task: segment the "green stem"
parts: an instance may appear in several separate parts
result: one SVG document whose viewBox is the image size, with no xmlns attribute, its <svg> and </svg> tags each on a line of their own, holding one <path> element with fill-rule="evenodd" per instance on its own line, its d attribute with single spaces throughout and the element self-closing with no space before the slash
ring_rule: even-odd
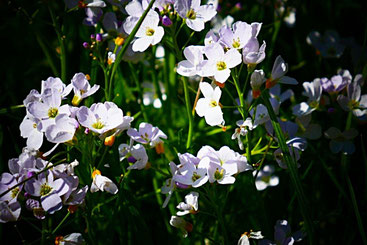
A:
<svg viewBox="0 0 367 245">
<path fill-rule="evenodd" d="M 243 119 L 244 120 L 245 120 L 244 111 L 244 102 L 243 95 L 242 93 L 236 77 L 236 76 L 232 74 L 232 76 L 234 83 L 235 86 L 239 97 L 240 102 L 240 106 L 239 111 Z"/>
<path fill-rule="evenodd" d="M 58 39 L 60 47 L 60 52 L 61 70 L 61 80 L 65 82 L 66 80 L 66 54 L 64 40 L 65 40 L 64 36 L 62 36 L 61 30 L 58 24 L 57 23 L 56 17 L 51 7 L 49 5 L 49 10 L 51 17 L 53 25 L 53 26 L 55 29 Z"/>
<path fill-rule="evenodd" d="M 140 108 L 142 112 L 144 120 L 145 120 L 147 123 L 148 119 L 144 106 L 143 101 L 143 93 L 141 85 L 138 79 L 138 77 L 135 69 L 133 65 L 129 62 L 128 64 L 132 74 L 134 80 L 138 89 L 138 94 L 140 101 Z"/>
<path fill-rule="evenodd" d="M 112 71 L 110 75 L 110 84 L 112 84 L 112 81 L 116 72 L 116 70 L 122 60 L 122 58 L 128 47 L 128 46 L 132 41 L 141 25 L 143 21 L 152 7 L 156 0 L 152 0 L 149 4 L 132 31 L 128 37 L 125 41 L 121 48 L 121 49 L 118 54 L 114 63 L 113 64 Z"/>
<path fill-rule="evenodd" d="M 185 98 L 186 109 L 189 122 L 189 127 L 187 141 L 186 148 L 189 149 L 191 145 L 193 130 L 193 118 L 191 112 L 191 105 L 190 98 L 188 90 L 188 83 L 186 78 L 182 78 L 183 82 Z"/>
<path fill-rule="evenodd" d="M 58 225 L 52 232 L 51 235 L 52 233 L 52 235 L 56 233 L 56 232 L 66 220 L 69 216 L 70 214 L 70 212 L 67 212 L 67 213 Z"/>
<path fill-rule="evenodd" d="M 297 168 L 297 164 L 291 156 L 287 145 L 281 128 L 272 106 L 269 99 L 270 99 L 269 95 L 268 90 L 263 91 L 261 96 L 270 116 L 272 125 L 279 142 L 280 147 L 283 154 L 283 156 L 288 168 L 291 180 L 297 194 L 297 197 L 302 215 L 305 221 L 306 230 L 309 238 L 310 244 L 314 244 L 314 229 L 313 224 L 307 204 L 307 200 L 305 195 L 303 189 L 300 178 L 299 179 Z"/>
<path fill-rule="evenodd" d="M 35 34 L 37 41 L 39 44 L 43 52 L 46 57 L 48 64 L 50 67 L 54 75 L 58 77 L 59 75 L 59 73 L 56 67 L 49 51 L 46 46 L 45 42 L 43 40 L 40 36 L 40 34 L 36 32 Z"/>
<path fill-rule="evenodd" d="M 4 108 L 0 109 L 0 114 L 4 114 L 10 112 L 8 111 L 13 111 L 13 110 L 25 107 L 23 104 L 21 105 L 11 106 L 7 108 Z"/>
</svg>

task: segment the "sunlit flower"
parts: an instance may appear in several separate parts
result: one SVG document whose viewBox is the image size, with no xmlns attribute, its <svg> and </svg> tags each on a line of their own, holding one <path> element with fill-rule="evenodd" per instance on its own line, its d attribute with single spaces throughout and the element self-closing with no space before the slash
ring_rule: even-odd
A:
<svg viewBox="0 0 367 245">
<path fill-rule="evenodd" d="M 118 189 L 116 185 L 108 178 L 104 176 L 102 176 L 100 171 L 98 170 L 94 170 L 92 174 L 93 181 L 91 186 L 90 191 L 93 193 L 99 191 L 99 190 L 103 192 L 104 191 L 108 192 L 112 194 L 116 194 L 118 191 Z"/>
<path fill-rule="evenodd" d="M 281 56 L 277 56 L 273 66 L 271 76 L 266 82 L 266 88 L 270 88 L 277 84 L 278 83 L 289 84 L 293 85 L 297 85 L 298 83 L 295 79 L 284 75 L 287 73 L 288 69 L 288 63 L 287 65 Z"/>
<path fill-rule="evenodd" d="M 198 203 L 199 193 L 195 192 L 190 192 L 189 194 L 185 196 L 185 202 L 180 202 L 177 207 L 177 209 L 179 209 L 183 211 L 178 211 L 177 214 L 178 216 L 182 216 L 190 213 L 193 214 L 197 213 L 198 211 Z"/>
<path fill-rule="evenodd" d="M 261 191 L 262 190 L 266 189 L 269 186 L 277 186 L 279 183 L 279 177 L 274 175 L 273 174 L 275 170 L 275 168 L 274 167 L 270 165 L 266 165 L 260 170 L 256 178 L 255 183 L 257 190 Z M 256 175 L 256 171 L 254 171 L 253 173 L 254 177 Z"/>
</svg>

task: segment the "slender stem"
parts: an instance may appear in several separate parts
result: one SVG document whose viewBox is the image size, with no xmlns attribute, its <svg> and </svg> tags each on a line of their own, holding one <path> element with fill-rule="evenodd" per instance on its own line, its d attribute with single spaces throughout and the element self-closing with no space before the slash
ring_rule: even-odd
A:
<svg viewBox="0 0 367 245">
<path fill-rule="evenodd" d="M 195 113 L 195 109 L 197 104 L 198 98 L 199 100 L 200 92 L 201 92 L 200 89 L 200 83 L 203 81 L 204 77 L 201 77 L 201 80 L 200 80 L 198 88 L 195 99 L 192 111 L 192 114 L 194 117 Z"/>
<path fill-rule="evenodd" d="M 191 105 L 190 98 L 188 90 L 188 83 L 186 78 L 182 78 L 183 82 L 185 98 L 186 109 L 189 122 L 189 127 L 187 141 L 186 148 L 189 149 L 191 145 L 193 130 L 193 118 L 191 112 Z"/>
<path fill-rule="evenodd" d="M 4 108 L 0 109 L 0 114 L 4 114 L 10 112 L 8 111 L 13 111 L 13 110 L 25 107 L 23 104 L 21 105 L 11 106 L 7 108 Z"/>
<path fill-rule="evenodd" d="M 262 158 L 256 173 L 254 179 L 256 179 L 262 166 L 266 156 L 270 148 L 271 144 L 273 140 L 273 138 L 270 138 L 270 139 L 265 152 Z"/>
<path fill-rule="evenodd" d="M 185 43 L 183 47 L 180 49 L 183 51 L 187 45 L 188 44 L 195 33 L 195 31 L 193 31 L 190 35 L 188 39 Z"/>
<path fill-rule="evenodd" d="M 137 23 L 132 31 L 128 37 L 125 41 L 121 48 L 121 49 L 118 54 L 114 63 L 113 64 L 112 70 L 110 76 L 110 84 L 112 84 L 112 79 L 113 81 L 116 71 L 116 70 L 122 60 L 122 58 L 127 49 L 129 44 L 131 43 L 142 23 L 145 18 L 152 7 L 156 0 L 152 0 L 149 4 Z"/>
<path fill-rule="evenodd" d="M 244 86 L 242 91 L 242 95 L 245 95 L 246 89 L 248 85 L 248 83 L 250 79 L 251 73 L 249 72 L 247 72 L 247 74 Z"/>
<path fill-rule="evenodd" d="M 143 115 L 144 120 L 147 121 L 148 121 L 148 118 L 144 107 L 143 100 L 143 93 L 141 85 L 138 79 L 138 77 L 136 71 L 134 67 L 131 63 L 128 63 L 130 69 L 134 80 L 138 89 L 139 96 L 140 102 L 140 108 Z"/>
<path fill-rule="evenodd" d="M 270 99 L 268 90 L 263 91 L 261 96 L 270 116 L 273 127 L 279 142 L 280 147 L 283 154 L 284 159 L 287 165 L 290 175 L 291 180 L 297 194 L 297 197 L 302 215 L 305 221 L 305 224 L 309 239 L 310 244 L 314 244 L 314 229 L 313 224 L 307 204 L 307 200 L 303 190 L 297 169 L 297 164 L 291 156 L 287 145 L 281 128 L 269 99 Z"/>
<path fill-rule="evenodd" d="M 52 233 L 52 235 L 56 233 L 56 232 L 66 220 L 69 216 L 70 214 L 70 212 L 67 212 L 67 213 L 58 225 L 52 232 L 51 235 Z"/>
<path fill-rule="evenodd" d="M 61 79 L 62 81 L 66 81 L 66 54 L 64 41 L 66 37 L 62 36 L 61 30 L 58 24 L 57 23 L 56 17 L 51 7 L 49 5 L 49 10 L 51 17 L 53 25 L 53 26 L 55 29 L 58 39 L 60 47 L 60 52 L 61 70 Z"/>
<path fill-rule="evenodd" d="M 102 164 L 106 154 L 108 150 L 108 146 L 105 146 L 105 148 L 101 158 L 97 166 L 97 170 L 98 169 L 100 168 Z"/>
<path fill-rule="evenodd" d="M 243 93 L 242 95 L 241 90 L 237 80 L 236 76 L 232 74 L 232 77 L 238 94 L 240 102 L 240 106 L 239 111 L 243 119 L 244 120 L 245 120 L 244 111 L 244 106 Z"/>
</svg>

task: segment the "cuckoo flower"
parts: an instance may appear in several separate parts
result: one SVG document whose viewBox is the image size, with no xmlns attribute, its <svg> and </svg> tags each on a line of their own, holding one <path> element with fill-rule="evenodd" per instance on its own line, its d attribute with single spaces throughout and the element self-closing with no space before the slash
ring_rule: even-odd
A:
<svg viewBox="0 0 367 245">
<path fill-rule="evenodd" d="M 175 188 L 175 177 L 178 171 L 178 169 L 175 163 L 171 162 L 169 163 L 170 169 L 170 171 L 172 175 L 172 178 L 167 179 L 164 186 L 161 189 L 161 193 L 164 194 L 168 194 L 162 206 L 162 208 L 165 208 L 167 205 L 172 195 Z"/>
<path fill-rule="evenodd" d="M 261 191 L 265 189 L 269 186 L 277 186 L 279 183 L 279 177 L 274 175 L 273 174 L 275 170 L 275 168 L 274 167 L 270 165 L 265 165 L 259 172 L 256 178 L 255 183 L 256 187 L 258 191 Z M 254 171 L 253 173 L 254 177 L 256 175 L 256 171 Z"/>
<path fill-rule="evenodd" d="M 343 132 L 342 132 L 338 129 L 334 127 L 332 127 L 327 130 L 324 133 L 327 138 L 331 139 L 330 143 L 329 144 L 330 149 L 333 153 L 337 153 L 341 151 L 344 154 L 351 154 L 355 152 L 355 147 L 353 143 L 353 138 L 354 138 L 358 135 L 358 131 L 352 128 Z"/>
<path fill-rule="evenodd" d="M 38 129 L 38 125 L 41 121 L 39 119 L 35 118 L 31 115 L 27 115 L 23 120 L 20 126 L 21 135 L 23 138 L 27 138 L 27 142 L 26 143 L 28 148 L 29 148 L 37 150 L 42 146 L 43 140 L 43 132 L 42 132 Z"/>
<path fill-rule="evenodd" d="M 93 94 L 99 89 L 99 85 L 95 85 L 91 87 L 86 77 L 83 73 L 78 73 L 73 76 L 71 82 L 73 86 L 74 94 L 73 100 L 72 98 L 72 103 L 74 106 L 78 106 L 82 100 L 83 99 Z"/>
<path fill-rule="evenodd" d="M 204 52 L 208 59 L 208 60 L 202 68 L 202 76 L 213 76 L 215 80 L 219 82 L 219 83 L 223 83 L 227 80 L 230 75 L 230 69 L 238 65 L 242 62 L 241 54 L 235 49 L 231 49 L 225 53 L 222 47 L 219 43 L 214 43 L 204 48 Z"/>
<path fill-rule="evenodd" d="M 308 115 L 319 107 L 319 104 L 322 92 L 322 86 L 319 78 L 315 78 L 313 82 L 304 82 L 303 85 L 305 91 L 302 94 L 307 97 L 308 97 L 308 99 L 307 103 L 303 102 L 294 106 L 293 109 L 293 114 L 299 117 L 300 116 Z"/>
<path fill-rule="evenodd" d="M 71 118 L 64 114 L 60 114 L 62 115 L 58 115 L 55 119 L 55 124 L 51 125 L 46 129 L 46 133 L 45 134 L 48 141 L 54 143 L 62 143 L 72 141 L 73 138 L 76 130 L 78 126 L 78 122 L 73 118 Z"/>
<path fill-rule="evenodd" d="M 232 28 L 228 26 L 223 26 L 219 31 L 220 39 L 219 41 L 221 44 L 226 49 L 235 49 L 239 50 L 243 48 L 248 42 L 250 39 L 252 35 L 252 29 L 251 25 L 247 24 L 246 22 L 238 21 L 233 24 Z"/>
<path fill-rule="evenodd" d="M 117 107 L 117 105 L 112 102 L 106 102 L 104 103 L 98 103 L 94 104 L 89 108 L 83 106 L 77 111 L 76 115 L 80 124 L 85 127 L 94 132 L 99 134 L 103 134 L 110 130 L 116 129 L 120 125 L 122 124 L 124 119 L 122 110 Z"/>
<path fill-rule="evenodd" d="M 273 242 L 269 240 L 261 240 L 258 245 L 271 245 L 276 244 L 289 245 L 293 245 L 295 241 L 296 242 L 301 241 L 305 235 L 301 232 L 303 231 L 298 231 L 292 234 L 290 225 L 289 224 L 287 220 L 277 220 L 276 224 L 274 228 L 274 238 L 275 242 Z"/>
<path fill-rule="evenodd" d="M 243 234 L 241 236 L 237 244 L 238 245 L 250 245 L 250 243 L 249 239 L 262 239 L 264 238 L 260 231 L 255 232 L 253 231 L 249 231 L 251 232 L 246 232 Z"/>
<path fill-rule="evenodd" d="M 256 99 L 261 95 L 261 88 L 262 84 L 266 81 L 265 76 L 265 74 L 263 70 L 256 70 L 251 74 L 250 84 L 252 88 L 252 96 L 255 100 Z"/>
<path fill-rule="evenodd" d="M 92 174 L 93 181 L 91 186 L 90 191 L 93 193 L 99 191 L 99 190 L 103 192 L 104 191 L 108 192 L 112 194 L 116 194 L 118 191 L 118 189 L 116 185 L 108 178 L 104 176 L 102 176 L 100 171 L 98 170 L 94 170 Z"/>
<path fill-rule="evenodd" d="M 41 82 L 41 94 L 44 94 L 45 90 L 48 89 L 57 89 L 60 94 L 62 98 L 64 98 L 70 93 L 72 89 L 72 85 L 70 84 L 66 86 L 61 80 L 60 78 L 49 77 L 48 79 L 44 81 L 43 79 Z"/>
<path fill-rule="evenodd" d="M 266 88 L 270 88 L 277 84 L 278 83 L 289 84 L 293 85 L 297 85 L 298 83 L 295 79 L 287 76 L 283 76 L 287 73 L 288 69 L 288 63 L 287 65 L 281 56 L 278 56 L 275 61 L 273 66 L 271 76 L 266 82 Z"/>
<path fill-rule="evenodd" d="M 201 0 L 176 0 L 174 4 L 174 8 L 178 13 L 179 16 L 185 20 L 187 26 L 191 29 L 195 31 L 199 32 L 205 28 L 205 22 L 209 21 L 210 20 L 216 15 L 216 11 L 213 5 L 204 5 L 200 6 L 201 2 Z"/>
<path fill-rule="evenodd" d="M 250 129 L 250 132 L 253 128 L 253 125 L 252 120 L 249 116 L 245 121 L 241 120 L 237 121 L 236 123 L 238 127 L 239 128 L 236 128 L 234 133 L 232 136 L 232 140 L 236 139 L 237 137 L 239 147 L 242 151 L 244 148 L 244 146 L 240 137 L 242 136 L 246 136 L 246 135 Z"/>
<path fill-rule="evenodd" d="M 175 177 L 176 182 L 186 185 L 190 185 L 195 188 L 199 187 L 203 185 L 208 181 L 207 171 L 208 165 L 209 167 L 210 160 L 208 157 L 204 157 L 204 158 L 200 160 L 199 164 L 195 165 L 192 161 L 189 161 L 184 164 L 180 166 L 178 166 L 180 171 L 181 175 L 176 175 L 176 179 Z"/>
<path fill-rule="evenodd" d="M 163 143 L 162 139 L 167 139 L 167 135 L 162 132 L 158 127 L 153 127 L 153 125 L 144 122 L 139 125 L 139 131 L 134 128 L 132 128 L 128 129 L 127 133 L 131 138 L 133 140 L 140 143 L 144 144 L 148 144 L 152 147 L 154 147 L 158 145 L 159 144 Z"/>
<path fill-rule="evenodd" d="M 133 165 L 129 166 L 128 169 L 138 169 L 140 170 L 145 168 L 148 162 L 148 156 L 145 149 L 143 145 L 139 144 L 132 146 L 130 146 L 126 144 L 121 144 L 119 147 L 120 161 L 121 161 L 126 158 L 127 158 L 128 162 L 133 163 Z"/>
<path fill-rule="evenodd" d="M 177 207 L 179 209 L 183 211 L 178 211 L 177 214 L 178 216 L 182 216 L 188 214 L 194 214 L 198 212 L 198 203 L 199 193 L 195 192 L 190 192 L 189 194 L 185 196 L 185 202 L 180 202 Z"/>
<path fill-rule="evenodd" d="M 203 47 L 201 46 L 189 46 L 184 49 L 184 55 L 187 60 L 179 61 L 177 69 L 177 73 L 183 76 L 191 76 L 200 75 L 201 73 L 201 66 L 206 62 L 202 62 L 204 61 L 203 54 Z"/>
<path fill-rule="evenodd" d="M 181 230 L 183 234 L 183 237 L 186 238 L 188 234 L 188 232 L 191 232 L 193 228 L 193 225 L 190 223 L 186 221 L 182 218 L 177 216 L 172 216 L 170 220 L 170 225 L 177 228 Z"/>
<path fill-rule="evenodd" d="M 338 95 L 337 100 L 342 109 L 346 111 L 352 111 L 355 116 L 360 117 L 367 114 L 367 94 L 363 95 L 361 95 L 361 88 L 359 84 L 358 83 L 354 81 L 347 86 L 347 96 L 343 95 Z"/>
<path fill-rule="evenodd" d="M 290 154 L 296 163 L 297 161 L 297 167 L 300 167 L 300 164 L 298 164 L 298 160 L 300 159 L 300 155 L 299 152 L 304 150 L 305 149 L 307 145 L 307 141 L 304 139 L 297 137 L 296 137 L 289 140 L 286 143 L 289 149 Z M 274 152 L 275 159 L 280 167 L 284 169 L 287 169 L 287 165 L 284 160 L 283 158 L 283 154 L 280 148 L 275 151 Z"/>
<path fill-rule="evenodd" d="M 34 178 L 28 181 L 25 186 L 25 189 L 30 195 L 40 197 L 41 203 L 42 208 L 47 212 L 51 214 L 61 209 L 62 207 L 62 201 L 61 196 L 68 192 L 70 187 L 65 180 L 61 178 L 55 179 L 51 172 L 46 172 L 41 174 L 36 178 Z"/>
<path fill-rule="evenodd" d="M 214 126 L 222 124 L 224 122 L 223 115 L 221 108 L 219 104 L 219 100 L 221 96 L 221 91 L 219 87 L 213 88 L 210 84 L 205 82 L 201 82 L 199 85 L 200 89 L 204 96 L 204 98 L 200 98 L 198 101 L 195 109 L 197 113 L 200 117 L 205 117 L 205 122 L 211 126 Z"/>
</svg>

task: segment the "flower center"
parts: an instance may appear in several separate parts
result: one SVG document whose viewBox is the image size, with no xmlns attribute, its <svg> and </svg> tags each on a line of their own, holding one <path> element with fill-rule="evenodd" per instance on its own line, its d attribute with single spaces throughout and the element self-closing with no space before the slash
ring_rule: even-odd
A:
<svg viewBox="0 0 367 245">
<path fill-rule="evenodd" d="M 217 180 L 219 180 L 223 178 L 224 173 L 224 169 L 221 169 L 220 172 L 218 168 L 217 168 L 214 174 L 214 178 Z"/>
<path fill-rule="evenodd" d="M 195 20 L 196 18 L 196 12 L 192 9 L 191 9 L 187 12 L 186 17 L 189 19 Z"/>
<path fill-rule="evenodd" d="M 151 28 L 147 28 L 146 33 L 147 36 L 153 36 L 155 32 L 155 30 Z"/>
<path fill-rule="evenodd" d="M 19 187 L 14 188 L 11 192 L 11 197 L 14 198 L 16 197 L 19 192 Z"/>
<path fill-rule="evenodd" d="M 218 104 L 215 100 L 211 100 L 210 102 L 210 106 L 213 107 L 219 106 L 218 105 Z"/>
<path fill-rule="evenodd" d="M 223 61 L 218 61 L 216 65 L 217 66 L 217 70 L 219 70 L 219 71 L 227 69 L 226 63 Z"/>
<path fill-rule="evenodd" d="M 101 129 L 105 126 L 100 120 L 96 120 L 98 121 L 92 124 L 93 129 L 94 128 L 97 129 Z"/>
<path fill-rule="evenodd" d="M 315 108 L 317 108 L 319 104 L 318 101 L 312 101 L 309 103 L 310 107 Z"/>
<path fill-rule="evenodd" d="M 92 175 L 93 180 L 96 176 L 97 175 L 101 175 L 101 172 L 97 169 L 93 171 L 92 174 Z"/>
<path fill-rule="evenodd" d="M 238 37 L 237 40 L 233 39 L 233 43 L 232 44 L 233 48 L 234 48 L 238 49 L 240 46 L 240 41 Z"/>
<path fill-rule="evenodd" d="M 359 104 L 359 102 L 355 100 L 351 100 L 348 102 L 348 106 L 351 110 L 355 108 L 358 108 Z"/>
<path fill-rule="evenodd" d="M 52 107 L 48 110 L 48 114 L 49 118 L 55 118 L 58 114 L 58 108 L 54 108 Z"/>
<path fill-rule="evenodd" d="M 263 182 L 268 183 L 270 182 L 270 176 L 262 176 L 261 179 Z"/>
<path fill-rule="evenodd" d="M 45 183 L 41 185 L 40 195 L 42 196 L 46 196 L 47 195 L 52 191 L 52 187 L 51 187 L 46 183 Z"/>
<path fill-rule="evenodd" d="M 37 128 L 37 124 L 35 122 L 33 125 L 33 128 Z"/>
<path fill-rule="evenodd" d="M 202 177 L 196 173 L 198 172 L 194 172 L 192 176 L 192 181 L 194 182 Z"/>
</svg>

